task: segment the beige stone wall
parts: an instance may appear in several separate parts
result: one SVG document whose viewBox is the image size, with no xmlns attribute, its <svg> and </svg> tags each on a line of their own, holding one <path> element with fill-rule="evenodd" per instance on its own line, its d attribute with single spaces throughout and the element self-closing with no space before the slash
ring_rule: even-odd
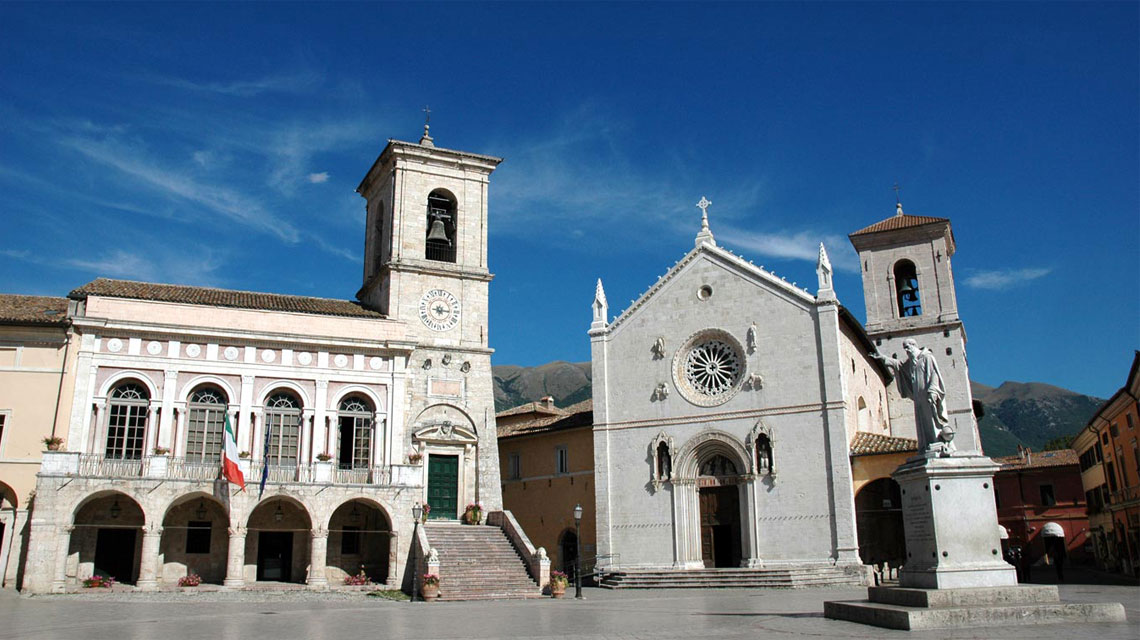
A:
<svg viewBox="0 0 1140 640">
<path fill-rule="evenodd" d="M 535 547 L 545 547 L 550 558 L 552 569 L 563 569 L 565 562 L 560 546 L 564 533 L 574 530 L 573 507 L 580 504 L 583 508 L 581 528 L 581 550 L 584 567 L 595 557 L 596 523 L 595 494 L 593 471 L 593 436 L 591 426 L 567 430 L 514 437 L 499 441 L 504 509 L 511 511 Z M 564 445 L 568 450 L 569 474 L 555 474 L 555 449 Z M 521 462 L 520 478 L 510 478 L 508 464 L 511 454 L 519 454 Z"/>
<path fill-rule="evenodd" d="M 885 435 L 891 435 L 887 398 L 886 382 L 872 360 L 867 354 L 847 324 L 841 323 L 840 358 L 840 369 L 843 375 L 846 407 L 845 412 L 848 443 L 853 439 L 857 431 L 863 431 Z M 864 401 L 866 408 L 861 420 L 859 402 L 860 398 Z"/>
</svg>

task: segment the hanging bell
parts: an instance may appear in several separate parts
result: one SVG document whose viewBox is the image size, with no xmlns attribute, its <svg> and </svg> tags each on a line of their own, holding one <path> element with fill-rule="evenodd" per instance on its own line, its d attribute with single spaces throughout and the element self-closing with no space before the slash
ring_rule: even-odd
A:
<svg viewBox="0 0 1140 640">
<path fill-rule="evenodd" d="M 899 290 L 900 298 L 909 302 L 913 302 L 917 300 L 916 293 L 917 291 L 912 284 L 912 280 L 908 279 L 903 282 L 903 283 Z"/>
<path fill-rule="evenodd" d="M 451 243 L 447 235 L 443 220 L 439 218 L 433 218 L 427 238 L 428 241 L 446 242 L 449 247 Z"/>
</svg>

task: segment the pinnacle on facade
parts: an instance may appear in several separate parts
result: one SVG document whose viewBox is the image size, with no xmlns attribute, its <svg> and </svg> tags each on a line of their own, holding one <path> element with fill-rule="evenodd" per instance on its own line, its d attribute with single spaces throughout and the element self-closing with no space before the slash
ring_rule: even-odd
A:
<svg viewBox="0 0 1140 640">
<path fill-rule="evenodd" d="M 596 285 L 595 297 L 592 305 L 593 319 L 591 329 L 605 328 L 607 324 L 608 310 L 608 304 L 601 279 L 599 278 Z"/>
</svg>

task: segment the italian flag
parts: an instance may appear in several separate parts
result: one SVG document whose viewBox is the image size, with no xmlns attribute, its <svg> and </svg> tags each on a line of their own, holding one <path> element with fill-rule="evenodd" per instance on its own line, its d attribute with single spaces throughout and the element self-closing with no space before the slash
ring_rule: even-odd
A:
<svg viewBox="0 0 1140 640">
<path fill-rule="evenodd" d="M 239 485 L 243 491 L 245 487 L 243 475 L 238 465 L 238 458 L 239 458 L 235 435 L 228 412 L 223 411 L 224 419 L 224 447 L 222 461 L 222 474 L 229 483 Z"/>
</svg>

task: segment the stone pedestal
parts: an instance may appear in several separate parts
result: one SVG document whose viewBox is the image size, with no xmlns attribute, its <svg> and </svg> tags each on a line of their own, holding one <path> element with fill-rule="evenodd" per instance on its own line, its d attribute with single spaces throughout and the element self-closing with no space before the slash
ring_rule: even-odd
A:
<svg viewBox="0 0 1140 640">
<path fill-rule="evenodd" d="M 1012 586 L 1017 584 L 1016 570 L 1002 559 L 993 486 L 993 475 L 1000 467 L 987 457 L 976 455 L 942 457 L 930 456 L 912 458 L 891 476 L 900 484 L 907 556 L 899 578 L 900 587 L 932 589 Z"/>
<path fill-rule="evenodd" d="M 1124 610 L 1121 604 L 1061 604 L 1056 586 L 1018 586 L 1015 569 L 1001 558 L 992 477 L 999 466 L 980 454 L 964 454 L 942 457 L 930 453 L 910 459 L 891 475 L 901 486 L 907 558 L 899 576 L 900 587 L 870 587 L 867 601 L 825 601 L 825 617 L 883 627 L 908 630 L 1074 622 L 1124 622 Z"/>
</svg>

